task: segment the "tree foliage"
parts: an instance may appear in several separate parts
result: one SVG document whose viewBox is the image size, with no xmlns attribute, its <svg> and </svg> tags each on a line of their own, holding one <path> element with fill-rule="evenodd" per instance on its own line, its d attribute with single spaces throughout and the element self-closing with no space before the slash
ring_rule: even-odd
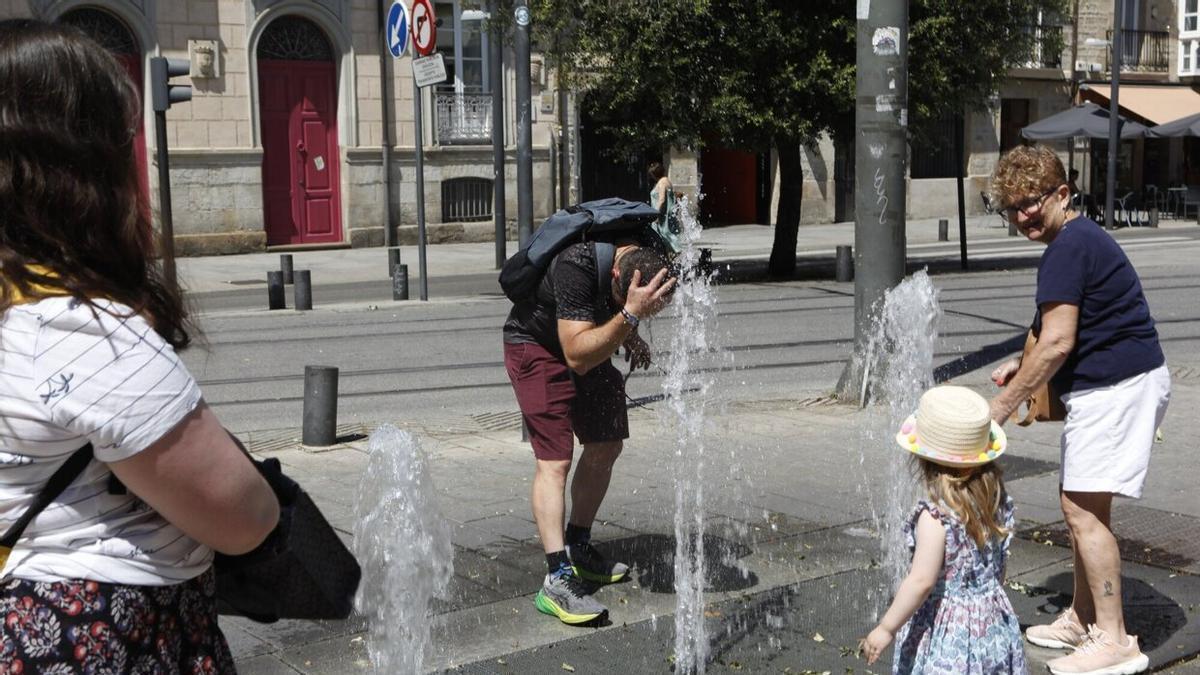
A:
<svg viewBox="0 0 1200 675">
<path fill-rule="evenodd" d="M 710 143 L 752 151 L 776 150 L 779 158 L 781 190 L 770 270 L 787 276 L 794 267 L 803 179 L 799 151 L 822 133 L 851 128 L 854 114 L 855 0 L 741 0 L 732 3 L 709 0 L 528 0 L 533 16 L 532 35 L 536 45 L 574 90 L 588 92 L 592 116 L 614 140 L 614 153 L 657 152 L 671 146 L 699 149 Z M 923 122 L 985 106 L 1010 67 L 1026 62 L 1036 45 L 1032 30 L 1039 11 L 1048 18 L 1061 12 L 1065 0 L 909 0 L 909 116 L 918 132 Z M 513 0 L 503 0 L 496 21 L 510 29 Z M 1040 45 L 1045 50 L 1062 49 L 1052 41 Z"/>
</svg>

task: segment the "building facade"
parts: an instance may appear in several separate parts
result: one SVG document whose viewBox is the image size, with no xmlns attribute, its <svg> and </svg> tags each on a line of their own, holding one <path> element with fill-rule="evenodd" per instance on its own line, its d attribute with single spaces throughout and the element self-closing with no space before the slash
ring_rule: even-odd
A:
<svg viewBox="0 0 1200 675">
<path fill-rule="evenodd" d="M 1069 17 L 1038 16 L 1028 26 L 1039 46 L 1028 63 L 1013 69 L 985 110 L 968 114 L 964 126 L 964 167 L 967 213 L 977 215 L 986 213 L 981 193 L 987 190 L 991 174 L 1001 153 L 1023 142 L 1019 131 L 1025 126 L 1087 100 L 1107 107 L 1111 79 L 1114 6 L 1112 0 L 1072 0 Z M 1200 0 L 1124 0 L 1120 39 L 1122 50 L 1119 100 L 1123 116 L 1151 126 L 1200 112 Z M 1143 139 L 1121 143 L 1117 196 L 1146 189 L 1200 183 L 1200 143 L 1195 139 Z M 853 145 L 842 146 L 823 136 L 815 147 L 803 153 L 805 176 L 802 223 L 815 223 L 853 220 Z M 950 147 L 931 150 L 915 148 L 910 149 L 908 209 L 910 218 L 952 217 L 957 211 L 955 154 Z M 1085 190 L 1103 191 L 1106 147 L 1103 140 L 1074 139 L 1050 144 L 1079 172 Z M 772 214 L 778 195 L 777 180 L 773 180 Z M 949 122 L 939 134 L 956 133 Z M 1062 50 L 1048 48 L 1061 42 Z"/>
<path fill-rule="evenodd" d="M 73 24 L 95 38 L 124 64 L 141 92 L 149 91 L 148 60 L 156 55 L 190 60 L 193 99 L 168 110 L 168 144 L 176 248 L 180 255 L 240 252 L 290 246 L 363 246 L 383 244 L 390 209 L 399 244 L 416 241 L 416 137 L 411 50 L 399 59 L 383 58 L 383 2 L 367 0 L 0 0 L 0 18 L 29 17 Z M 480 12 L 466 12 L 460 0 L 437 1 L 437 46 L 449 71 L 445 83 L 424 88 L 421 99 L 425 208 L 430 240 L 491 240 L 494 235 L 491 200 L 493 177 L 491 87 L 488 81 L 488 42 Z M 561 137 L 552 77 L 535 57 L 533 80 L 533 166 L 535 187 L 551 183 L 554 137 Z M 516 215 L 514 74 L 509 53 L 504 68 L 507 213 Z M 153 112 L 145 95 L 138 152 L 148 191 L 157 209 Z M 534 189 L 534 218 L 544 217 L 555 206 L 550 189 Z M 385 142 L 390 148 L 389 172 L 383 164 Z"/>
</svg>

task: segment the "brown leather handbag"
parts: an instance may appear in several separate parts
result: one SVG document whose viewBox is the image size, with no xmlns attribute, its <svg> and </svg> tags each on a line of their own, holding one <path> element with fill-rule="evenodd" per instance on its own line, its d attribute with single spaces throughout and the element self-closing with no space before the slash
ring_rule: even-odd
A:
<svg viewBox="0 0 1200 675">
<path fill-rule="evenodd" d="M 1049 381 L 1033 391 L 1026 402 L 1026 414 L 1016 423 L 1020 426 L 1028 426 L 1034 422 L 1057 421 L 1063 421 L 1066 417 L 1066 409 L 1059 396 Z M 1028 358 L 1038 340 L 1031 329 L 1028 335 L 1022 354 L 1022 364 Z M 1014 417 L 1018 417 L 1018 413 L 1014 413 Z"/>
</svg>

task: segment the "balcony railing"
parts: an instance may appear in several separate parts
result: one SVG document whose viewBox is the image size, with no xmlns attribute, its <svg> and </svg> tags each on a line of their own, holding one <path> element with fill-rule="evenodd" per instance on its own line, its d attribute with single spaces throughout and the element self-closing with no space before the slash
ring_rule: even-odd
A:
<svg viewBox="0 0 1200 675">
<path fill-rule="evenodd" d="M 491 143 L 492 119 L 492 94 L 461 94 L 453 92 L 435 92 L 436 138 L 439 144 L 481 145 Z"/>
<path fill-rule="evenodd" d="M 1031 25 L 1021 28 L 1027 34 L 1032 34 L 1033 48 L 1029 60 L 1022 66 L 1026 68 L 1047 69 L 1061 69 L 1062 65 L 1063 33 L 1063 27 L 1059 25 Z"/>
<path fill-rule="evenodd" d="M 1121 42 L 1121 71 L 1140 72 L 1160 72 L 1165 73 L 1169 70 L 1170 48 L 1169 31 L 1160 31 L 1122 30 L 1120 38 Z M 1106 50 L 1106 70 L 1111 71 L 1111 50 Z M 1107 33 L 1108 40 L 1112 45 L 1113 33 L 1110 29 Z"/>
</svg>

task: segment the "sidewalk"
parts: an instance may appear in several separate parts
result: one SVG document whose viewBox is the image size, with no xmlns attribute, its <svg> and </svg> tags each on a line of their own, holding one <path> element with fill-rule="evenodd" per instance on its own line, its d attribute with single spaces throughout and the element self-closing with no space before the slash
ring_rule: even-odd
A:
<svg viewBox="0 0 1200 675">
<path fill-rule="evenodd" d="M 255 285 L 266 285 L 265 271 L 279 269 L 280 252 L 237 255 L 179 258 L 177 264 L 181 284 L 193 293 L 228 291 Z M 333 280 L 339 283 L 374 281 L 388 278 L 386 248 L 373 248 L 287 251 L 293 258 L 295 269 L 311 269 L 315 285 Z M 767 259 L 774 237 L 774 227 L 766 225 L 739 225 L 706 229 L 698 245 L 713 249 L 714 261 Z M 427 265 L 430 278 L 495 273 L 495 243 L 427 245 Z M 801 256 L 827 256 L 832 264 L 837 245 L 854 245 L 854 223 L 825 224 L 800 227 L 798 249 Z M 997 216 L 967 218 L 967 232 L 969 246 L 1008 239 L 1007 229 Z M 936 220 L 908 221 L 907 230 L 909 246 L 937 243 L 938 225 Z M 410 284 L 415 284 L 418 272 L 418 251 L 416 246 L 401 246 L 401 262 L 408 265 Z M 949 234 L 950 243 L 958 243 L 957 221 L 952 219 Z M 519 248 L 516 241 L 506 243 L 509 256 Z"/>
<path fill-rule="evenodd" d="M 709 466 L 706 550 L 710 565 L 707 619 L 714 661 L 709 672 L 868 672 L 852 650 L 886 601 L 886 585 L 869 502 L 891 478 L 859 467 L 883 466 L 890 447 L 861 446 L 859 430 L 870 426 L 872 413 L 820 399 L 732 402 L 710 416 L 704 457 Z M 434 607 L 432 655 L 427 667 L 474 673 L 669 673 L 674 612 L 671 453 L 658 435 L 658 411 L 631 410 L 631 438 L 617 468 L 594 535 L 635 566 L 629 582 L 600 589 L 597 597 L 611 609 L 611 625 L 598 629 L 571 628 L 535 611 L 532 601 L 545 567 L 528 509 L 529 449 L 519 438 L 519 418 L 511 413 L 404 423 L 428 453 L 443 515 L 452 522 L 456 573 L 447 599 Z M 1193 415 L 1175 413 L 1164 426 L 1165 442 L 1157 447 L 1144 500 L 1114 507 L 1115 529 L 1125 541 L 1124 592 L 1130 631 L 1138 633 L 1155 669 L 1182 662 L 1172 672 L 1195 672 L 1200 646 L 1200 500 L 1196 499 L 1190 446 L 1200 427 Z M 1010 454 L 1003 460 L 1010 492 L 1018 502 L 1020 533 L 1013 546 L 1007 587 L 1024 625 L 1046 621 L 1062 608 L 1070 589 L 1071 555 L 1064 543 L 1057 501 L 1057 424 L 1010 429 Z M 363 619 L 323 623 L 287 621 L 272 625 L 222 618 L 241 672 L 249 674 L 368 672 Z M 277 456 L 347 536 L 353 527 L 353 502 L 367 457 L 362 439 L 320 453 L 305 452 L 288 434 L 264 433 L 246 439 L 256 454 Z M 1200 404 L 1200 385 L 1177 384 L 1171 409 L 1190 412 Z M 1056 653 L 1031 646 L 1027 649 L 1035 672 Z M 982 387 L 977 374 L 959 382 Z"/>
</svg>

